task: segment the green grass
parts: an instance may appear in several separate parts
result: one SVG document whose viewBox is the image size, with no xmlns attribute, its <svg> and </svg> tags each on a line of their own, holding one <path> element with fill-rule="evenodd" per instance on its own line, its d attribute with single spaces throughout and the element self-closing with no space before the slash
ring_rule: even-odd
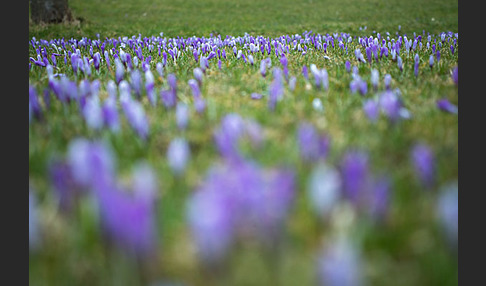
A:
<svg viewBox="0 0 486 286">
<path fill-rule="evenodd" d="M 295 52 L 288 56 L 290 76 L 297 76 L 296 90 L 291 92 L 285 84 L 284 100 L 278 103 L 275 112 L 268 111 L 266 95 L 272 77 L 261 78 L 258 69 L 262 54 L 255 54 L 255 65 L 251 66 L 233 58 L 231 49 L 226 50 L 228 57 L 219 71 L 214 58 L 204 79 L 202 94 L 209 107 L 203 116 L 191 109 L 189 128 L 183 133 L 176 128 L 174 110 L 151 106 L 145 97 L 142 102 L 151 122 L 148 142 L 141 141 L 129 127 L 121 112 L 122 132 L 116 136 L 107 130 L 95 132 L 87 128 L 75 104 L 64 106 L 54 99 L 42 121 L 33 120 L 29 127 L 29 180 L 38 198 L 44 242 L 40 251 L 31 253 L 29 260 L 29 279 L 32 285 L 137 285 L 139 272 L 136 264 L 121 253 L 106 247 L 98 230 L 98 222 L 92 201 L 83 197 L 76 213 L 70 217 L 58 212 L 48 177 L 47 167 L 52 158 L 65 156 L 68 143 L 75 137 L 102 138 L 111 143 L 117 157 L 117 172 L 128 182 L 133 163 L 146 159 L 158 175 L 161 199 L 158 210 L 160 260 L 143 268 L 145 277 L 155 280 L 182 281 L 188 285 L 209 285 L 195 255 L 184 219 L 185 200 L 204 178 L 209 167 L 220 158 L 211 136 L 224 115 L 233 112 L 256 120 L 263 128 L 265 139 L 263 146 L 256 150 L 242 146 L 246 155 L 266 167 L 290 165 L 297 173 L 297 199 L 286 228 L 287 240 L 277 268 L 280 285 L 312 285 L 315 281 L 315 260 L 322 242 L 332 234 L 332 225 L 319 223 L 311 213 L 305 194 L 308 175 L 314 166 L 300 162 L 295 133 L 300 122 L 307 120 L 332 139 L 328 163 L 336 167 L 349 148 L 360 148 L 369 152 L 372 172 L 388 174 L 393 181 L 389 219 L 381 225 L 374 225 L 361 218 L 353 232 L 362 239 L 363 253 L 366 259 L 365 273 L 370 285 L 457 285 L 457 257 L 446 245 L 434 213 L 435 201 L 440 190 L 424 191 L 416 180 L 409 159 L 410 148 L 417 142 L 425 142 L 431 146 L 437 158 L 439 186 L 458 177 L 458 117 L 437 110 L 436 101 L 444 97 L 457 104 L 457 89 L 450 76 L 451 69 L 458 64 L 459 47 L 452 56 L 448 43 L 440 48 L 442 58 L 431 71 L 428 66 L 430 51 L 420 50 L 420 76 L 413 76 L 413 53 L 402 55 L 405 69 L 402 73 L 389 57 L 371 65 L 357 63 L 353 52 L 357 45 L 356 38 L 348 48 L 349 54 L 328 47 L 329 60 L 324 59 L 322 53 L 310 52 L 305 57 Z M 241 36 L 247 33 L 268 37 L 301 34 L 306 30 L 321 34 L 343 32 L 356 36 L 375 36 L 373 30 L 396 39 L 396 34 L 429 33 L 435 37 L 441 32 L 458 31 L 457 1 L 316 1 L 205 1 L 76 1 L 68 1 L 77 23 L 29 25 L 29 39 L 89 38 L 134 36 L 151 37 L 164 33 L 164 37 L 226 35 Z M 400 89 L 405 104 L 413 118 L 393 125 L 383 115 L 375 125 L 367 120 L 362 109 L 363 99 L 375 96 L 374 91 L 363 97 L 349 92 L 350 75 L 344 69 L 346 60 L 359 67 L 359 73 L 369 84 L 371 67 L 380 72 L 380 91 L 384 90 L 383 75 L 389 73 L 393 78 L 392 87 Z M 221 285 L 271 285 L 273 278 L 270 265 L 252 242 L 240 246 L 231 258 L 231 267 Z M 189 141 L 192 157 L 184 178 L 177 178 L 172 175 L 166 159 L 167 145 L 176 136 L 183 136 Z M 187 83 L 197 65 L 190 54 L 174 64 L 170 58 L 164 74 L 175 73 L 178 79 L 180 100 L 192 104 L 192 97 Z M 309 83 L 301 75 L 302 66 L 313 63 L 329 72 L 329 91 L 315 91 L 311 74 Z M 44 68 L 34 66 L 29 72 L 29 82 L 41 93 L 47 85 L 47 75 Z M 99 75 L 92 67 L 92 79 L 99 79 L 101 83 L 100 98 L 106 98 L 106 84 L 115 74 L 103 67 Z M 60 57 L 59 72 L 79 81 L 83 76 L 74 77 L 69 63 L 65 66 Z M 316 97 L 322 98 L 324 113 L 314 111 L 311 102 Z M 166 80 L 156 76 L 156 90 L 167 87 Z M 162 61 L 155 51 L 152 55 L 151 68 L 155 75 L 155 63 Z M 266 94 L 261 100 L 250 100 L 251 92 Z M 272 54 L 272 66 L 280 66 L 278 59 Z M 28 56 L 36 57 L 35 51 L 31 48 Z"/>
</svg>

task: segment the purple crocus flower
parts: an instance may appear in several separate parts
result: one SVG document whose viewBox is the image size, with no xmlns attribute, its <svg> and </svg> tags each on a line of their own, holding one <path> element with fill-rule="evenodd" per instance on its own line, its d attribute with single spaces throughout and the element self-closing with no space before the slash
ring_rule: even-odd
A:
<svg viewBox="0 0 486 286">
<path fill-rule="evenodd" d="M 120 128 L 119 118 L 118 111 L 116 103 L 116 97 L 111 96 L 106 99 L 105 100 L 102 109 L 103 116 L 104 120 L 104 124 L 113 132 L 115 133 L 119 132 Z"/>
<path fill-rule="evenodd" d="M 197 81 L 194 79 L 189 79 L 188 84 L 191 89 L 193 97 L 196 98 L 200 98 L 201 96 L 201 90 L 200 92 L 198 81 Z"/>
<path fill-rule="evenodd" d="M 430 55 L 429 60 L 429 65 L 431 69 L 432 69 L 432 68 L 434 64 L 434 56 L 432 55 Z"/>
<path fill-rule="evenodd" d="M 436 54 L 437 62 L 441 61 L 440 60 L 441 54 L 440 55 L 440 51 L 441 50 L 437 49 Z"/>
<path fill-rule="evenodd" d="M 155 212 L 153 201 L 149 201 L 144 197 L 137 196 L 129 193 L 114 183 L 111 184 L 101 183 L 95 186 L 95 191 L 98 199 L 100 216 L 102 229 L 109 241 L 130 255 L 139 258 L 147 258 L 156 254 L 156 235 Z"/>
<path fill-rule="evenodd" d="M 177 105 L 177 98 L 175 93 L 171 90 L 161 90 L 160 93 L 160 97 L 165 107 L 169 109 Z"/>
<path fill-rule="evenodd" d="M 399 56 L 397 56 L 397 62 L 398 68 L 401 70 L 399 71 L 403 71 L 403 62 L 401 57 Z"/>
<path fill-rule="evenodd" d="M 355 52 L 355 56 L 358 62 L 361 62 L 366 63 L 366 61 L 360 49 L 356 49 Z"/>
<path fill-rule="evenodd" d="M 190 157 L 190 150 L 189 145 L 185 139 L 180 137 L 172 140 L 169 145 L 167 152 L 167 157 L 169 165 L 175 175 L 179 176 L 183 174 L 185 170 Z"/>
<path fill-rule="evenodd" d="M 105 50 L 104 53 L 105 61 L 109 70 L 111 69 L 111 62 L 110 64 L 109 54 L 107 50 Z"/>
<path fill-rule="evenodd" d="M 365 50 L 367 57 L 368 60 L 371 65 L 372 59 L 372 51 L 371 47 L 366 47 Z"/>
<path fill-rule="evenodd" d="M 413 146 L 410 154 L 412 162 L 413 167 L 416 175 L 419 180 L 424 186 L 429 188 L 432 187 L 435 182 L 436 171 L 435 158 L 434 154 L 432 150 L 427 144 L 420 143 Z"/>
<path fill-rule="evenodd" d="M 71 169 L 71 173 L 75 183 L 85 188 L 89 188 L 100 182 L 112 182 L 115 175 L 115 160 L 111 148 L 106 144 L 102 142 L 93 142 L 83 138 L 76 138 L 71 141 L 68 146 L 67 157 L 67 163 Z"/>
<path fill-rule="evenodd" d="M 317 131 L 311 123 L 304 122 L 299 125 L 297 132 L 297 140 L 299 147 L 299 152 L 302 160 L 307 161 L 313 161 L 317 159 L 318 149 L 318 135 Z"/>
<path fill-rule="evenodd" d="M 175 75 L 175 74 L 172 73 L 167 76 L 167 81 L 171 90 L 175 92 L 177 91 L 177 79 Z"/>
<path fill-rule="evenodd" d="M 99 102 L 99 98 L 96 96 L 91 96 L 86 98 L 86 102 L 82 110 L 87 126 L 91 129 L 98 130 L 102 128 L 104 123 L 104 121 L 102 109 Z"/>
<path fill-rule="evenodd" d="M 157 97 L 155 92 L 154 90 L 154 86 L 155 86 L 153 73 L 149 70 L 151 69 L 147 69 L 145 72 L 145 88 L 147 95 L 147 97 L 152 106 L 156 106 Z"/>
<path fill-rule="evenodd" d="M 325 218 L 330 215 L 332 210 L 339 200 L 342 184 L 340 175 L 338 171 L 324 163 L 319 163 L 312 171 L 308 179 L 307 194 L 309 201 L 316 215 L 321 218 Z"/>
<path fill-rule="evenodd" d="M 379 105 L 377 101 L 372 99 L 368 99 L 364 102 L 363 107 L 363 109 L 366 115 L 371 122 L 376 122 L 378 118 L 379 114 Z"/>
<path fill-rule="evenodd" d="M 189 121 L 189 107 L 184 103 L 179 102 L 176 106 L 176 112 L 175 117 L 176 115 L 176 121 L 177 127 L 181 130 L 182 130 L 186 129 Z"/>
<path fill-rule="evenodd" d="M 384 77 L 384 82 L 386 90 L 390 90 L 391 88 L 391 84 L 392 78 L 390 74 L 386 74 Z"/>
<path fill-rule="evenodd" d="M 39 102 L 38 97 L 37 91 L 34 86 L 30 85 L 29 86 L 29 105 L 32 109 L 32 111 L 34 115 L 37 119 L 40 119 L 42 115 L 42 110 Z"/>
<path fill-rule="evenodd" d="M 96 52 L 93 56 L 93 64 L 96 70 L 99 71 L 100 64 L 101 60 L 101 56 L 99 52 Z"/>
<path fill-rule="evenodd" d="M 116 71 L 115 69 L 115 79 L 117 84 L 118 84 L 122 81 L 124 77 L 125 69 L 123 65 L 119 59 L 117 57 L 115 60 Z"/>
<path fill-rule="evenodd" d="M 419 55 L 417 54 L 415 54 L 414 59 L 414 73 L 415 77 L 418 77 L 419 69 Z"/>
<path fill-rule="evenodd" d="M 134 91 L 137 98 L 138 99 L 140 100 L 141 99 L 142 87 L 142 80 L 140 71 L 137 69 L 135 69 L 131 71 L 130 76 L 130 80 L 132 90 Z"/>
<path fill-rule="evenodd" d="M 221 192 L 217 185 L 208 180 L 210 182 L 205 182 L 201 189 L 195 191 L 188 201 L 186 211 L 187 220 L 194 240 L 199 258 L 206 264 L 214 266 L 222 262 L 227 255 L 234 241 L 235 232 L 234 215 L 230 198 L 225 192 Z"/>
<path fill-rule="evenodd" d="M 436 211 L 438 218 L 440 224 L 445 233 L 447 241 L 453 246 L 451 247 L 457 247 L 458 239 L 458 185 L 457 181 L 453 182 L 450 182 L 441 187 L 439 195 L 437 202 Z"/>
<path fill-rule="evenodd" d="M 367 210 L 369 214 L 372 218 L 376 220 L 380 220 L 384 219 L 389 207 L 390 184 L 390 180 L 385 175 L 374 180 L 372 185 L 369 191 L 368 197 L 366 203 Z"/>
<path fill-rule="evenodd" d="M 437 107 L 441 110 L 450 113 L 456 114 L 458 113 L 458 109 L 457 106 L 449 102 L 447 99 L 444 98 L 437 101 Z"/>
<path fill-rule="evenodd" d="M 193 73 L 195 79 L 196 79 L 200 87 L 202 84 L 203 78 L 203 74 L 204 74 L 201 68 L 197 67 L 193 70 Z"/>
<path fill-rule="evenodd" d="M 267 76 L 266 75 L 267 70 L 266 59 L 262 59 L 260 63 L 260 73 L 262 76 L 263 77 Z"/>
<path fill-rule="evenodd" d="M 137 134 L 141 139 L 146 140 L 148 136 L 149 132 L 149 122 L 142 105 L 139 101 L 134 100 L 130 99 L 121 101 L 122 108 L 124 112 L 126 118 L 128 122 L 131 127 Z"/>
<path fill-rule="evenodd" d="M 302 68 L 302 74 L 306 80 L 310 79 L 308 77 L 308 70 L 306 65 L 305 64 Z"/>
<path fill-rule="evenodd" d="M 317 270 L 319 285 L 338 286 L 357 286 L 364 285 L 364 282 L 361 257 L 359 250 L 347 237 L 340 237 L 330 240 L 322 252 L 318 260 Z"/>
<path fill-rule="evenodd" d="M 347 72 L 350 73 L 351 71 L 351 63 L 347 60 L 345 63 L 345 67 Z"/>
<path fill-rule="evenodd" d="M 272 82 L 269 87 L 269 95 L 268 99 L 269 99 L 268 103 L 269 109 L 273 111 L 275 108 L 277 101 L 281 100 L 283 96 L 283 89 L 282 74 L 281 76 L 282 71 L 278 68 L 274 68 L 273 71 L 274 78 L 273 78 Z"/>
<path fill-rule="evenodd" d="M 451 73 L 451 78 L 452 78 L 455 85 L 458 86 L 458 66 L 454 67 Z"/>
<path fill-rule="evenodd" d="M 367 191 L 368 186 L 370 178 L 369 169 L 368 158 L 368 154 L 361 151 L 348 151 L 344 156 L 341 163 L 341 173 L 343 185 L 343 189 L 345 197 L 349 199 L 353 204 L 358 205 L 362 199 L 363 196 Z"/>
<path fill-rule="evenodd" d="M 224 116 L 221 121 L 220 127 L 215 131 L 214 136 L 215 143 L 220 153 L 224 158 L 232 160 L 240 160 L 241 156 L 239 153 L 237 144 L 239 139 L 241 138 L 244 132 L 244 121 L 239 115 L 234 113 L 231 113 Z"/>
<path fill-rule="evenodd" d="M 73 176 L 71 166 L 65 162 L 59 161 L 53 161 L 49 166 L 49 174 L 51 183 L 56 196 L 58 198 L 58 202 L 60 210 L 64 212 L 69 212 L 73 210 L 75 202 L 77 198 L 84 190 L 75 180 Z"/>
<path fill-rule="evenodd" d="M 391 91 L 384 91 L 386 92 L 382 92 L 379 96 L 379 101 L 380 107 L 383 113 L 393 122 L 395 122 L 401 117 L 402 103 L 400 99 L 396 94 L 395 92 Z"/>
</svg>

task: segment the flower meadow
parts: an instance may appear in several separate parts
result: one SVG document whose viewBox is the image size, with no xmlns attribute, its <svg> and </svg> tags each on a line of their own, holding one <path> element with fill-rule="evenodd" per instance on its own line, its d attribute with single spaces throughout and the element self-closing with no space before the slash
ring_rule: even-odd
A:
<svg viewBox="0 0 486 286">
<path fill-rule="evenodd" d="M 351 33 L 322 33 L 311 31 L 269 38 L 263 35 L 168 37 L 164 35 L 57 39 L 46 40 L 33 37 L 29 40 L 29 272 L 31 282 L 43 284 L 98 285 L 457 285 L 458 203 L 458 33 L 449 31 L 433 34 L 424 31 L 408 34 L 361 30 L 358 36 Z"/>
</svg>

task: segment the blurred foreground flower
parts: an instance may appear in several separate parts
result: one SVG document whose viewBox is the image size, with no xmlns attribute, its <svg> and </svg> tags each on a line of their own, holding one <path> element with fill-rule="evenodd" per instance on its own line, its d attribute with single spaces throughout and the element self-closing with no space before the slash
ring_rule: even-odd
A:
<svg viewBox="0 0 486 286">
<path fill-rule="evenodd" d="M 182 175 L 185 170 L 190 157 L 190 150 L 189 145 L 184 138 L 174 138 L 170 143 L 167 150 L 167 158 L 169 165 L 173 172 L 177 175 Z"/>
<path fill-rule="evenodd" d="M 341 186 L 342 188 L 341 176 L 337 170 L 323 163 L 319 163 L 312 171 L 308 179 L 307 194 L 310 203 L 314 211 L 319 218 L 324 219 L 329 216 L 334 206 L 337 204 L 341 197 Z"/>
<path fill-rule="evenodd" d="M 353 286 L 364 285 L 363 268 L 363 264 L 360 252 L 357 246 L 353 244 L 347 237 L 338 237 L 328 242 L 322 252 L 318 260 L 317 270 L 318 276 L 318 285 L 333 286 Z"/>
<path fill-rule="evenodd" d="M 436 170 L 435 162 L 435 158 L 434 154 L 432 150 L 427 144 L 420 143 L 413 146 L 410 154 L 414 170 L 416 175 L 419 180 L 424 186 L 428 188 L 432 187 L 435 182 Z"/>
<path fill-rule="evenodd" d="M 439 189 L 440 194 L 437 203 L 437 209 L 436 209 L 440 224 L 445 232 L 447 240 L 453 247 L 457 247 L 458 239 L 458 185 L 457 181 L 448 183 Z"/>
<path fill-rule="evenodd" d="M 458 113 L 458 107 L 455 105 L 449 102 L 447 99 L 444 98 L 437 101 L 437 107 L 441 110 L 445 112 L 456 114 Z"/>
</svg>

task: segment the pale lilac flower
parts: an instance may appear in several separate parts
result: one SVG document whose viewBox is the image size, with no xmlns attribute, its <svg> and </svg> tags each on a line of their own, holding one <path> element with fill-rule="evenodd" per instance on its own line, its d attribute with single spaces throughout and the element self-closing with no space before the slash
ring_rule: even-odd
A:
<svg viewBox="0 0 486 286">
<path fill-rule="evenodd" d="M 156 70 L 161 78 L 163 78 L 164 74 L 164 65 L 160 62 L 159 61 L 156 65 Z"/>
<path fill-rule="evenodd" d="M 435 182 L 436 172 L 436 167 L 435 156 L 432 149 L 428 145 L 420 143 L 413 146 L 410 154 L 415 174 L 418 179 L 425 187 L 429 188 L 433 186 Z"/>
<path fill-rule="evenodd" d="M 282 75 L 281 76 L 282 71 L 278 68 L 276 67 L 273 69 L 273 73 L 274 77 L 269 87 L 269 92 L 268 103 L 269 109 L 273 111 L 275 109 L 276 105 L 277 102 L 282 99 L 284 90 L 283 88 Z"/>
<path fill-rule="evenodd" d="M 434 64 L 434 56 L 432 55 L 430 55 L 429 60 L 429 64 L 430 68 L 432 68 Z"/>
<path fill-rule="evenodd" d="M 458 239 L 458 185 L 457 181 L 453 181 L 455 182 L 450 182 L 442 186 L 439 190 L 439 196 L 437 201 L 436 210 L 439 222 L 442 228 L 445 233 L 447 241 L 454 247 L 457 247 Z"/>
<path fill-rule="evenodd" d="M 155 201 L 159 196 L 159 186 L 156 173 L 154 169 L 145 161 L 140 161 L 135 163 L 132 169 L 132 185 L 133 193 L 134 197 L 141 200 L 145 200 L 149 204 Z"/>
<path fill-rule="evenodd" d="M 125 69 L 123 65 L 117 57 L 115 60 L 116 71 L 115 69 L 115 75 L 116 83 L 118 84 L 123 80 L 125 72 Z"/>
<path fill-rule="evenodd" d="M 372 69 L 371 72 L 371 82 L 374 90 L 376 91 L 378 88 L 379 77 L 379 73 L 377 69 Z"/>
<path fill-rule="evenodd" d="M 91 129 L 98 130 L 102 128 L 104 123 L 103 112 L 99 102 L 99 98 L 96 96 L 90 96 L 86 98 L 86 102 L 84 108 L 82 109 L 83 113 L 87 126 Z"/>
<path fill-rule="evenodd" d="M 308 179 L 307 186 L 307 197 L 316 215 L 321 218 L 326 218 L 331 212 L 333 208 L 338 202 L 340 198 L 342 184 L 340 175 L 338 171 L 324 163 L 320 163 L 314 167 Z"/>
<path fill-rule="evenodd" d="M 174 173 L 174 174 L 178 176 L 182 175 L 185 171 L 188 162 L 190 157 L 190 150 L 189 145 L 184 138 L 179 137 L 172 140 L 168 146 L 167 155 L 167 159 L 170 167 Z"/>
<path fill-rule="evenodd" d="M 111 96 L 106 99 L 105 100 L 102 109 L 103 116 L 104 120 L 104 124 L 113 132 L 117 133 L 120 129 L 119 117 L 118 112 L 116 101 L 116 97 Z"/>
<path fill-rule="evenodd" d="M 295 76 L 292 76 L 289 81 L 289 89 L 292 91 L 294 91 L 296 86 L 296 82 L 297 80 Z"/>
<path fill-rule="evenodd" d="M 201 93 L 198 82 L 194 79 L 189 79 L 188 82 L 189 87 L 191 88 L 192 94 L 194 98 L 198 98 L 201 97 Z"/>
<path fill-rule="evenodd" d="M 386 74 L 384 78 L 384 82 L 386 90 L 390 90 L 391 88 L 391 84 L 392 78 L 390 74 Z"/>
<path fill-rule="evenodd" d="M 255 93 L 255 92 L 251 94 L 251 98 L 254 99 L 260 99 L 264 96 L 263 95 L 259 93 Z"/>
<path fill-rule="evenodd" d="M 124 112 L 126 118 L 130 126 L 136 133 L 141 139 L 146 140 L 149 134 L 149 123 L 148 118 L 144 110 L 143 106 L 140 102 L 135 100 L 130 99 L 125 101 L 121 102 L 122 108 Z"/>
<path fill-rule="evenodd" d="M 193 70 L 193 73 L 195 79 L 196 79 L 200 87 L 202 84 L 203 78 L 203 74 L 204 74 L 201 68 L 197 67 Z"/>
<path fill-rule="evenodd" d="M 319 285 L 334 286 L 357 286 L 364 285 L 364 272 L 362 264 L 360 250 L 346 237 L 338 237 L 329 241 L 324 249 L 318 259 L 317 270 Z"/>
<path fill-rule="evenodd" d="M 386 92 L 382 92 L 379 96 L 379 102 L 381 110 L 392 122 L 396 122 L 400 117 L 401 119 L 401 113 L 400 113 L 403 107 L 400 99 L 396 94 L 395 92 L 391 91 L 384 91 Z"/>
<path fill-rule="evenodd" d="M 147 69 L 145 72 L 145 88 L 147 95 L 147 97 L 152 106 L 156 106 L 156 103 L 157 99 L 156 94 L 154 90 L 154 86 L 155 86 L 153 73 L 149 70 L 151 69 Z"/>
<path fill-rule="evenodd" d="M 262 77 L 265 77 L 266 75 L 266 70 L 267 72 L 265 59 L 262 59 L 260 63 L 260 75 L 261 73 Z"/>
<path fill-rule="evenodd" d="M 67 162 L 71 169 L 71 173 L 75 182 L 82 187 L 90 187 L 99 182 L 111 182 L 115 176 L 115 158 L 111 149 L 108 145 L 102 142 L 93 142 L 83 138 L 76 138 L 71 141 L 68 146 L 67 157 Z"/>
<path fill-rule="evenodd" d="M 329 139 L 326 135 L 322 135 L 318 133 L 314 126 L 310 123 L 306 122 L 301 122 L 297 130 L 297 139 L 299 150 L 300 155 L 302 160 L 310 162 L 314 162 L 321 159 L 325 159 L 327 155 L 328 150 L 329 146 Z"/>
<path fill-rule="evenodd" d="M 219 264 L 227 255 L 233 243 L 235 234 L 234 223 L 234 213 L 232 209 L 231 201 L 227 194 L 216 189 L 212 189 L 212 181 L 202 183 L 208 186 L 195 191 L 188 201 L 186 209 L 186 216 L 197 251 L 200 260 L 211 265 Z"/>
<path fill-rule="evenodd" d="M 142 87 L 142 80 L 140 72 L 138 69 L 134 69 L 130 74 L 130 82 L 132 90 L 134 91 L 137 99 L 141 99 Z"/>
<path fill-rule="evenodd" d="M 224 116 L 221 121 L 220 127 L 215 131 L 214 136 L 215 143 L 220 153 L 224 158 L 232 160 L 240 160 L 241 156 L 238 149 L 238 140 L 243 136 L 244 132 L 244 122 L 240 115 L 233 113 L 231 113 Z"/>
<path fill-rule="evenodd" d="M 179 102 L 176 106 L 176 112 L 175 117 L 176 115 L 176 121 L 177 127 L 181 130 L 182 130 L 186 129 L 189 121 L 189 108 L 185 103 Z"/>
</svg>

